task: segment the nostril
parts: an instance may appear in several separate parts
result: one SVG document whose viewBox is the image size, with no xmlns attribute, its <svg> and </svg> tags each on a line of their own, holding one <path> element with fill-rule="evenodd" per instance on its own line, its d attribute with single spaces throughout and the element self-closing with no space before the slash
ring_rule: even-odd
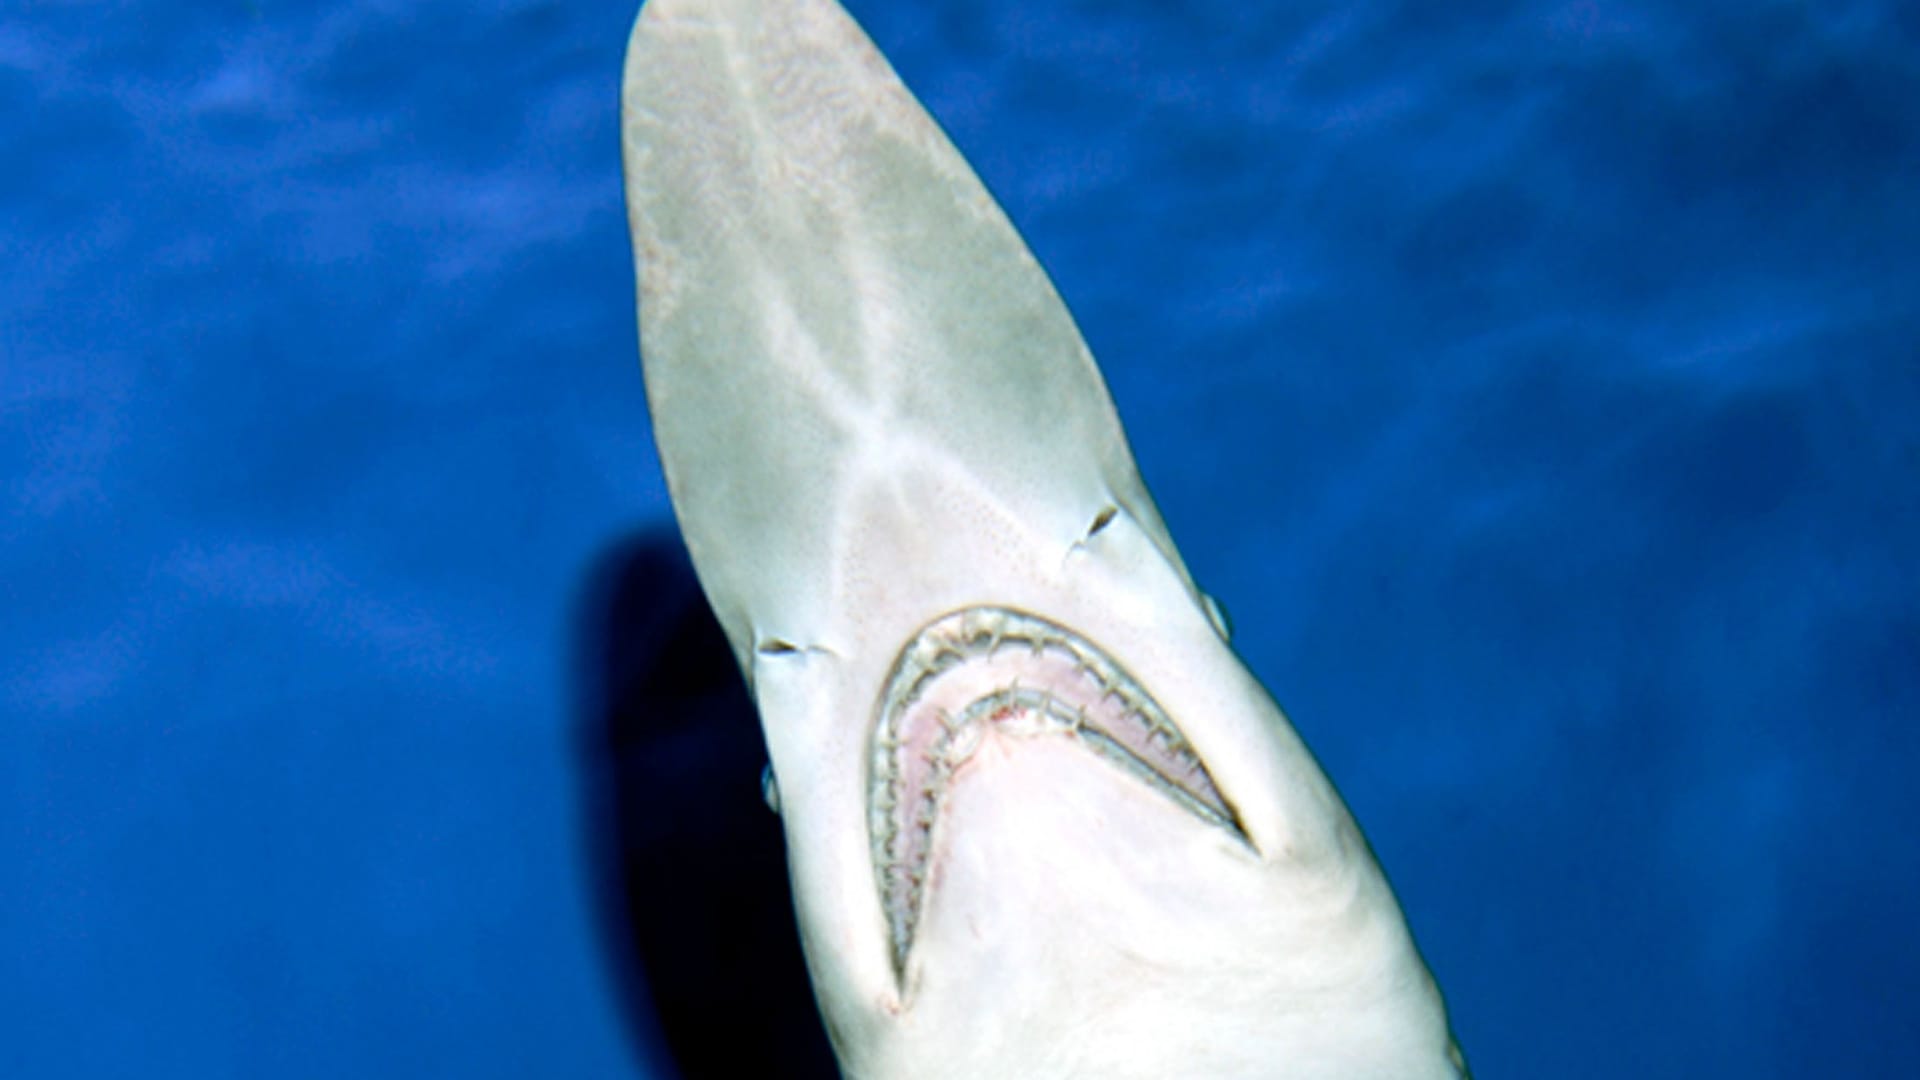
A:
<svg viewBox="0 0 1920 1080">
<path fill-rule="evenodd" d="M 1117 507 L 1110 505 L 1106 505 L 1094 517 L 1086 533 L 1086 538 L 1090 539 L 1102 531 L 1113 522 L 1117 515 Z"/>
</svg>

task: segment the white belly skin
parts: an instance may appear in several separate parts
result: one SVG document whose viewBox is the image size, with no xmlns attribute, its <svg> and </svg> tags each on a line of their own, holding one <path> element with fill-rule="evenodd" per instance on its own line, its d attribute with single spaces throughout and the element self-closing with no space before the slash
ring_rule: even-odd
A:
<svg viewBox="0 0 1920 1080">
<path fill-rule="evenodd" d="M 862 1076 L 1453 1078 L 1433 985 L 1407 962 L 1411 945 L 1395 924 L 1371 917 L 1379 882 L 1353 879 L 1325 889 L 1311 915 L 1273 867 L 1066 742 L 1025 741 L 1006 747 L 955 788 L 946 851 L 938 868 L 909 1009 L 895 1042 L 901 1052 Z M 1247 912 L 1293 905 L 1289 917 L 1260 922 Z"/>
<path fill-rule="evenodd" d="M 843 1070 L 864 1080 L 1019 1077 L 1457 1078 L 1465 1075 L 1439 992 L 1347 807 L 1266 691 L 1234 655 L 1141 481 L 1110 398 L 1072 318 L 999 207 L 855 24 L 832 0 L 647 0 L 631 38 L 623 88 L 622 136 L 638 280 L 642 362 L 667 488 L 708 598 L 754 693 L 778 786 L 797 914 L 815 991 Z M 942 779 L 928 832 L 900 843 L 899 829 L 917 827 L 887 793 L 900 755 L 936 744 L 925 712 L 895 741 L 886 727 L 901 650 L 942 619 L 978 609 L 1019 613 L 1081 639 L 1125 674 L 1130 689 L 1084 709 L 1109 725 L 1149 713 L 1177 729 L 1181 749 L 1146 770 L 1196 758 L 1206 776 L 1184 787 L 1127 768 L 1134 759 L 1069 724 L 1070 736 L 1031 724 L 1033 714 L 994 712 L 973 754 Z M 939 702 L 1018 691 L 1022 671 L 1000 656 L 941 686 Z M 1056 653 L 1026 688 L 1080 686 Z"/>
</svg>

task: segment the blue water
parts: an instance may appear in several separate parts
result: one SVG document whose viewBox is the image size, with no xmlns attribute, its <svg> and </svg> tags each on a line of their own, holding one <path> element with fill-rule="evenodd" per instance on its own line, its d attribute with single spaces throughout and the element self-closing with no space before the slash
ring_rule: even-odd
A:
<svg viewBox="0 0 1920 1080">
<path fill-rule="evenodd" d="M 1394 881 L 1481 1077 L 1908 1076 L 1920 1071 L 1920 857 L 1920 110 L 1920 8 L 1896 3 L 1321 3 L 870 0 L 850 5 L 1005 203 L 1079 316 L 1185 557 L 1351 803 Z M 741 1006 L 806 1019 L 803 993 L 732 999 L 762 950 L 726 946 L 727 925 L 783 926 L 771 816 L 753 811 L 754 862 L 684 839 L 758 804 L 757 751 L 732 699 L 724 739 L 699 721 L 636 745 L 613 705 L 632 670 L 706 671 L 661 659 L 689 607 L 640 392 L 618 164 L 615 88 L 630 2 L 14 3 L 0 18 L 0 1076 L 36 1077 L 665 1076 L 683 1014 L 726 1028 Z M 739 870 L 746 913 L 678 902 Z M 638 680 L 697 721 L 715 688 Z M 664 960 L 659 925 L 724 911 Z M 718 998 L 679 987 L 704 969 Z"/>
</svg>

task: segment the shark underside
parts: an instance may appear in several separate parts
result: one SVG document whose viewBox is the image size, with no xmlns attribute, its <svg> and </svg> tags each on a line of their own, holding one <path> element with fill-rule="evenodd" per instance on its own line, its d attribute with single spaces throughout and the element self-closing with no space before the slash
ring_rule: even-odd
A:
<svg viewBox="0 0 1920 1080">
<path fill-rule="evenodd" d="M 632 32 L 623 86 L 623 141 L 647 394 L 670 492 L 694 565 L 756 700 L 777 784 L 800 928 L 819 1004 L 845 1073 L 859 1078 L 1096 1077 L 1454 1078 L 1466 1075 L 1438 992 L 1374 858 L 1341 800 L 1277 706 L 1231 651 L 1218 609 L 1194 585 L 1140 477 L 1103 380 L 1058 295 L 997 204 L 851 18 L 831 0 L 648 0 Z"/>
</svg>

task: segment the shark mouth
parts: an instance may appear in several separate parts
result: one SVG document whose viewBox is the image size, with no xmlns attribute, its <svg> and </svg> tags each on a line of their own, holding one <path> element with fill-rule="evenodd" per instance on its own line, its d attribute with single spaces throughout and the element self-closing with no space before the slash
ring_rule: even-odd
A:
<svg viewBox="0 0 1920 1080">
<path fill-rule="evenodd" d="M 1070 738 L 1184 809 L 1247 842 L 1238 818 L 1177 725 L 1126 670 L 1086 638 L 1047 620 L 1006 608 L 976 607 L 945 615 L 920 630 L 901 650 L 881 694 L 872 745 L 868 819 L 873 862 L 889 931 L 896 976 L 902 976 L 921 916 L 942 806 L 954 782 L 990 732 L 1006 738 Z"/>
</svg>

